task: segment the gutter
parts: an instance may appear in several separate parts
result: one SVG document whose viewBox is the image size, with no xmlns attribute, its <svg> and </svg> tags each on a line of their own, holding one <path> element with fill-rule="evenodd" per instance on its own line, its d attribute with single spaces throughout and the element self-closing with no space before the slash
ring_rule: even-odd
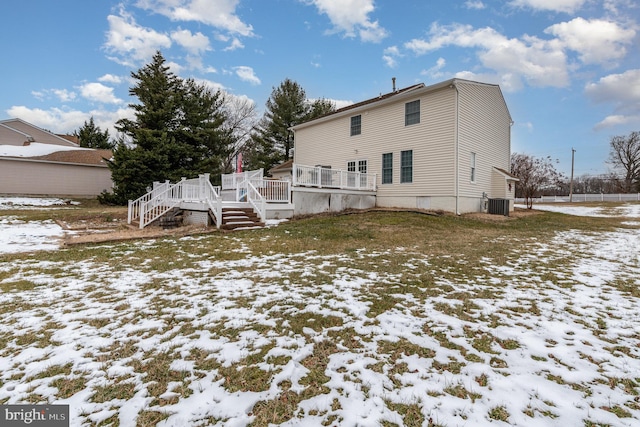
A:
<svg viewBox="0 0 640 427">
<path fill-rule="evenodd" d="M 27 157 L 18 157 L 4 156 L 0 156 L 0 161 L 13 161 L 22 162 L 41 163 L 50 164 L 67 165 L 80 166 L 91 167 L 108 168 L 107 163 L 99 164 L 83 163 L 73 162 L 53 161 L 49 160 L 35 159 Z"/>
</svg>

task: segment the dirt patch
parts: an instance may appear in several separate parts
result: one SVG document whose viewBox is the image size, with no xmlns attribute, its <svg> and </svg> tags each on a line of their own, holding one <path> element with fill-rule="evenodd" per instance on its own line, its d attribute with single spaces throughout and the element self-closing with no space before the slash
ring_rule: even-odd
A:
<svg viewBox="0 0 640 427">
<path fill-rule="evenodd" d="M 525 217 L 542 214 L 543 212 L 534 210 L 515 208 L 515 211 L 510 212 L 509 216 L 500 215 L 496 214 L 480 213 L 470 213 L 462 215 L 465 217 L 487 222 L 501 222 L 508 221 Z"/>
<path fill-rule="evenodd" d="M 166 229 L 156 226 L 150 226 L 140 230 L 137 226 L 127 224 L 125 220 L 116 219 L 118 220 L 105 221 L 102 217 L 97 216 L 92 218 L 88 217 L 75 221 L 69 221 L 55 220 L 64 230 L 69 231 L 63 239 L 62 246 L 69 246 L 85 244 L 126 241 L 130 240 L 169 237 L 179 237 L 196 234 L 205 234 L 214 232 L 218 232 L 217 228 L 194 225 Z"/>
</svg>

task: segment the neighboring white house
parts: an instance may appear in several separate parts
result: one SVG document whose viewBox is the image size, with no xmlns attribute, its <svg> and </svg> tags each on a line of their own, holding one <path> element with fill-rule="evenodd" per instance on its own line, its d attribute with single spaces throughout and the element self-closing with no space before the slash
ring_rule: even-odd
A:
<svg viewBox="0 0 640 427">
<path fill-rule="evenodd" d="M 104 159 L 112 158 L 111 150 L 98 150 L 83 148 L 73 142 L 19 119 L 0 120 L 0 194 L 43 195 L 94 197 L 104 190 L 110 190 L 112 186 L 111 174 Z"/>
<path fill-rule="evenodd" d="M 295 126 L 294 175 L 297 165 L 317 166 L 375 175 L 375 206 L 443 210 L 457 213 L 478 212 L 486 209 L 488 199 L 506 200 L 512 211 L 516 178 L 509 173 L 511 148 L 510 131 L 513 122 L 499 86 L 459 79 L 453 79 L 432 85 L 419 84 L 398 90 L 340 109 L 329 115 Z M 297 210 L 298 202 L 309 203 L 309 198 L 296 198 L 296 176 L 294 176 L 294 200 Z"/>
</svg>

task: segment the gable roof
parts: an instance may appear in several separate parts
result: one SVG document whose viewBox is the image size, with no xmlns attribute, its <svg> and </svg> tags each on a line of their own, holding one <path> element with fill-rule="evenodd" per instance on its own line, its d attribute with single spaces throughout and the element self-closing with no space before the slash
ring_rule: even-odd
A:
<svg viewBox="0 0 640 427">
<path fill-rule="evenodd" d="M 300 129 L 339 117 L 343 116 L 356 114 L 361 111 L 373 106 L 379 106 L 399 100 L 413 97 L 447 87 L 455 87 L 457 83 L 494 87 L 498 89 L 506 107 L 506 102 L 503 97 L 499 85 L 479 82 L 457 78 L 453 78 L 442 82 L 427 86 L 423 83 L 416 84 L 408 87 L 384 94 L 344 107 L 333 112 L 310 121 L 291 127 L 292 130 Z"/>
<path fill-rule="evenodd" d="M 93 149 L 89 150 L 81 150 L 59 151 L 47 155 L 31 157 L 27 159 L 50 161 L 50 162 L 69 163 L 96 165 L 106 165 L 105 159 L 111 159 L 112 155 L 112 150 L 102 150 Z"/>
<path fill-rule="evenodd" d="M 379 96 L 344 107 L 333 112 L 327 115 L 337 114 L 346 111 L 354 109 L 377 102 L 388 99 L 397 95 L 421 88 L 425 86 L 422 82 L 408 87 L 384 94 L 380 94 Z"/>
<path fill-rule="evenodd" d="M 494 168 L 494 169 L 503 175 L 507 180 L 520 181 L 516 176 L 505 170 L 501 168 L 495 167 Z"/>
<path fill-rule="evenodd" d="M 268 171 L 269 173 L 278 172 L 282 171 L 283 172 L 292 170 L 293 164 L 293 159 L 291 159 L 273 167 Z"/>
<path fill-rule="evenodd" d="M 60 145 L 70 147 L 79 147 L 79 144 L 75 143 L 32 124 L 18 118 L 13 118 L 0 121 L 0 125 L 5 131 L 6 142 L 0 139 L 0 144 L 21 145 L 25 142 L 36 142 L 45 144 Z"/>
<path fill-rule="evenodd" d="M 106 159 L 111 159 L 113 155 L 112 150 L 99 150 L 81 147 L 77 144 L 38 128 L 19 119 L 0 121 L 0 160 L 74 164 L 78 165 L 108 167 Z M 39 140 L 35 142 L 31 135 L 36 135 Z M 30 131 L 30 134 L 24 131 Z"/>
</svg>

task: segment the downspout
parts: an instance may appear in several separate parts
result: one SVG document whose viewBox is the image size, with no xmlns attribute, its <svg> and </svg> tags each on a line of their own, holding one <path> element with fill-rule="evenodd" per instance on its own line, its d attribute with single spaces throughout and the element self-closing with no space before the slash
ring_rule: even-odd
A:
<svg viewBox="0 0 640 427">
<path fill-rule="evenodd" d="M 454 81 L 450 87 L 454 88 L 456 92 L 455 109 L 455 174 L 455 214 L 460 216 L 459 209 L 459 91 Z"/>
</svg>

